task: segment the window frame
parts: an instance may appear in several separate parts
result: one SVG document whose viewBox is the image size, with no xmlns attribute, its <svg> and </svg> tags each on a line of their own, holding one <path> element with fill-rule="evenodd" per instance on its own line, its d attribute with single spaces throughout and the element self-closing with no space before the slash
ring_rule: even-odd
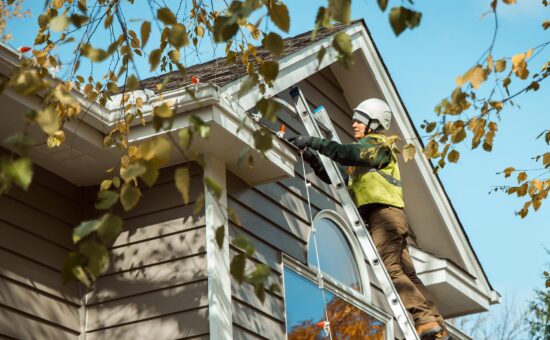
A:
<svg viewBox="0 0 550 340">
<path fill-rule="evenodd" d="M 323 277 L 329 279 L 331 283 L 347 293 L 354 296 L 356 295 L 363 296 L 369 304 L 372 302 L 372 295 L 369 274 L 364 255 L 359 243 L 353 231 L 349 225 L 338 213 L 332 210 L 326 209 L 318 212 L 313 219 L 313 225 L 315 225 L 318 220 L 325 218 L 333 222 L 343 234 L 350 247 L 358 271 L 360 283 L 360 292 L 340 282 L 328 274 L 323 271 Z M 310 242 L 312 230 L 310 229 L 308 233 L 308 239 L 306 251 L 306 261 L 309 257 Z M 307 264 L 308 268 L 313 268 L 308 262 Z"/>
<path fill-rule="evenodd" d="M 394 340 L 393 319 L 391 315 L 380 309 L 372 305 L 370 301 L 367 301 L 366 296 L 336 281 L 327 275 L 323 275 L 323 284 L 325 289 L 339 298 L 349 303 L 385 324 L 386 333 L 385 340 Z M 317 270 L 304 264 L 282 252 L 282 273 L 285 317 L 285 338 L 288 339 L 288 332 L 286 312 L 287 310 L 285 269 L 287 268 L 295 273 L 311 282 L 312 284 L 317 285 Z"/>
</svg>

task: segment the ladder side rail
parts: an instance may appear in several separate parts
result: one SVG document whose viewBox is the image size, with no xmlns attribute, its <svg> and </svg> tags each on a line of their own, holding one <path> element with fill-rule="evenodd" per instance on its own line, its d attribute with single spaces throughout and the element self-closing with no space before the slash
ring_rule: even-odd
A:
<svg viewBox="0 0 550 340">
<path fill-rule="evenodd" d="M 352 224 L 352 228 L 358 239 L 365 256 L 371 265 L 374 274 L 386 297 L 400 327 L 407 339 L 419 339 L 414 326 L 391 280 L 391 278 L 384 266 L 377 251 L 375 246 L 351 197 L 344 182 L 343 177 L 336 163 L 327 157 L 321 155 L 321 160 L 329 177 L 334 185 L 341 200 L 341 203 L 348 218 Z M 303 123 L 309 135 L 316 137 L 322 137 L 321 131 L 312 112 L 310 111 L 306 101 L 301 91 L 296 88 L 296 92 L 292 95 L 297 112 Z M 332 125 L 331 125 L 333 138 L 340 141 Z"/>
</svg>

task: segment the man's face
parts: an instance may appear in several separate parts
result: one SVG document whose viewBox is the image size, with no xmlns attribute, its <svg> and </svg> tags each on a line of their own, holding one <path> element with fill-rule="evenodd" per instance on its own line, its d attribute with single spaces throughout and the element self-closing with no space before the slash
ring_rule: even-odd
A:
<svg viewBox="0 0 550 340">
<path fill-rule="evenodd" d="M 366 136 L 366 125 L 363 123 L 356 120 L 354 120 L 352 125 L 354 133 L 354 138 L 358 140 Z"/>
</svg>

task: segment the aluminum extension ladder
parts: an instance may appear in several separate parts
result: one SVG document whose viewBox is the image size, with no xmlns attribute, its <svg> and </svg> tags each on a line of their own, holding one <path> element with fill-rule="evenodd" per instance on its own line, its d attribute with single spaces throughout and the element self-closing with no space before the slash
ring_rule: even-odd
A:
<svg viewBox="0 0 550 340">
<path fill-rule="evenodd" d="M 327 157 L 320 155 L 322 163 L 331 181 L 336 188 L 347 216 L 352 225 L 353 230 L 367 259 L 371 265 L 373 271 L 386 297 L 400 328 L 407 340 L 417 340 L 419 339 L 414 326 L 402 302 L 380 257 L 361 217 L 348 191 L 345 183 L 336 163 Z M 330 133 L 331 140 L 341 142 L 324 107 L 319 107 L 312 113 L 302 92 L 298 87 L 293 87 L 290 92 L 297 114 L 306 128 L 307 133 L 311 136 L 325 138 L 323 131 Z"/>
</svg>

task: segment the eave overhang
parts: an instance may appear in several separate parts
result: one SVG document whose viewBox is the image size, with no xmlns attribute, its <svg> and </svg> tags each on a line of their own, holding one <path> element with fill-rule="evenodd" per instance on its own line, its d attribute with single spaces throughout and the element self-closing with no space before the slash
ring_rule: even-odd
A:
<svg viewBox="0 0 550 340">
<path fill-rule="evenodd" d="M 192 114 L 199 117 L 210 126 L 211 131 L 208 139 L 194 137 L 189 150 L 204 154 L 209 154 L 224 160 L 228 169 L 252 186 L 285 178 L 294 174 L 294 164 L 297 160 L 295 153 L 283 142 L 274 137 L 272 148 L 263 154 L 255 150 L 253 132 L 261 127 L 248 116 L 239 104 L 220 92 L 219 87 L 209 84 L 202 84 L 193 89 L 195 97 L 191 96 L 185 88 L 166 92 L 162 96 L 149 92 L 135 91 L 129 96 L 132 101 L 141 96 L 145 101 L 143 112 L 145 124 L 141 125 L 137 119 L 132 122 L 129 135 L 129 144 L 140 142 L 159 135 L 167 135 L 171 141 L 177 141 L 177 130 L 192 126 L 189 118 Z M 80 102 L 82 111 L 78 118 L 66 122 L 64 126 L 66 141 L 61 148 L 47 149 L 44 134 L 34 126 L 29 132 L 32 139 L 40 142 L 33 145 L 29 152 L 32 159 L 41 166 L 78 185 L 87 186 L 98 184 L 101 180 L 110 175 L 105 172 L 108 168 L 117 167 L 122 152 L 118 148 L 103 149 L 103 139 L 115 125 L 122 112 L 120 105 L 109 105 L 105 107 L 89 102 L 79 91 L 73 91 L 72 96 Z M 41 98 L 37 96 L 23 97 L 9 89 L 0 94 L 4 110 L 11 114 L 4 116 L 4 122 L 0 127 L 0 139 L 2 140 L 14 133 L 22 130 L 24 123 L 24 115 L 27 111 L 40 109 Z M 156 132 L 152 125 L 152 106 L 164 102 L 168 103 L 174 111 L 173 125 L 167 130 Z M 0 73 L 7 77 L 17 65 L 17 55 L 12 51 L 2 46 L 0 50 Z M 175 144 L 168 166 L 187 161 Z M 247 160 L 242 161 L 243 151 L 250 155 L 253 167 L 249 166 Z M 119 103 L 116 97 L 112 103 Z M 2 146 L 11 149 L 9 145 Z"/>
</svg>

